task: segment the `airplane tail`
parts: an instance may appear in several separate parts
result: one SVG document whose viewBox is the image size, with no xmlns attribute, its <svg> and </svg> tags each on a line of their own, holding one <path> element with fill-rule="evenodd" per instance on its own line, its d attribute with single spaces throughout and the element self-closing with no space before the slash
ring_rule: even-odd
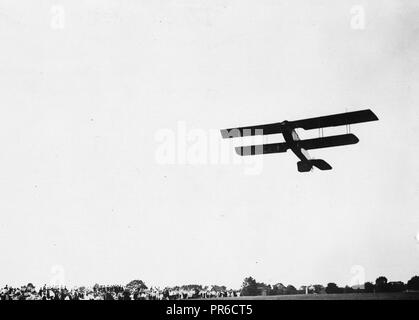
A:
<svg viewBox="0 0 419 320">
<path fill-rule="evenodd" d="M 301 172 L 307 172 L 311 170 L 313 166 L 321 170 L 331 170 L 332 168 L 327 162 L 321 159 L 314 159 L 306 161 L 301 161 L 297 162 L 298 171 Z"/>
</svg>

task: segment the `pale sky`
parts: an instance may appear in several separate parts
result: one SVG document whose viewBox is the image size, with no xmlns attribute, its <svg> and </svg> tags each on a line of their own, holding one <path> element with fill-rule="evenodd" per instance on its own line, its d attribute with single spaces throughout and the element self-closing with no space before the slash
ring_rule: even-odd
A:
<svg viewBox="0 0 419 320">
<path fill-rule="evenodd" d="M 246 275 L 264 282 L 296 285 L 334 282 L 345 286 L 356 276 L 372 282 L 381 274 L 392 280 L 406 281 L 419 272 L 419 214 L 419 134 L 419 5 L 416 0 L 336 1 L 221 0 L 213 1 L 162 1 L 0 0 L 0 285 L 47 284 L 60 278 L 66 285 L 125 284 L 134 279 L 143 279 L 147 285 L 222 284 L 238 289 Z M 295 156 L 291 152 L 263 157 L 263 168 L 255 175 L 246 174 L 247 163 L 161 164 L 155 155 L 161 145 L 156 136 L 170 129 L 179 144 L 179 125 L 206 133 L 229 127 L 277 122 L 371 108 L 380 121 L 350 126 L 361 141 L 355 145 L 310 151 L 312 156 L 326 160 L 334 170 L 298 173 Z M 300 138 L 317 136 L 318 132 L 299 130 Z M 325 130 L 324 134 L 345 133 L 345 127 Z M 271 143 L 282 137 L 267 137 Z"/>
</svg>

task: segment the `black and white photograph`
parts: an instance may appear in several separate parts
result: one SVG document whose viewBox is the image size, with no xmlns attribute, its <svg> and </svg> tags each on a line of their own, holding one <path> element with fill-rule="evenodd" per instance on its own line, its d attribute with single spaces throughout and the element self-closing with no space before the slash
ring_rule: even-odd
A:
<svg viewBox="0 0 419 320">
<path fill-rule="evenodd" d="M 245 318 L 257 312 L 256 301 L 313 300 L 419 300 L 419 2 L 415 0 L 156 0 L 0 0 L 0 306 L 14 300 L 143 300 L 135 304 L 139 309 L 150 301 L 163 307 L 160 315 L 196 318 L 219 314 Z M 203 300 L 209 307 L 191 307 Z"/>
</svg>

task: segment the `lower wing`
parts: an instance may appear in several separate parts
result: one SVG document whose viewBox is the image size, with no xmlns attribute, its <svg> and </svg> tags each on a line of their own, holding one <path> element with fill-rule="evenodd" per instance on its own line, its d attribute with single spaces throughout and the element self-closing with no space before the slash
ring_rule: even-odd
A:
<svg viewBox="0 0 419 320">
<path fill-rule="evenodd" d="M 359 139 L 353 134 L 344 134 L 340 135 L 325 137 L 310 139 L 302 140 L 298 141 L 298 145 L 302 148 L 307 150 L 314 149 L 332 147 L 347 145 L 351 144 L 355 144 L 359 142 Z"/>
<path fill-rule="evenodd" d="M 340 146 L 354 144 L 358 143 L 359 139 L 353 134 L 345 134 L 333 136 L 310 139 L 296 141 L 299 147 L 306 150 Z M 237 147 L 235 149 L 237 154 L 242 156 L 255 155 L 275 153 L 281 153 L 285 152 L 289 149 L 289 145 L 286 143 L 274 143 L 268 144 Z"/>
<path fill-rule="evenodd" d="M 271 143 L 273 144 L 254 145 L 250 146 L 238 147 L 235 148 L 237 154 L 242 155 L 240 156 L 254 155 L 265 154 L 286 152 L 289 146 L 285 143 Z"/>
</svg>

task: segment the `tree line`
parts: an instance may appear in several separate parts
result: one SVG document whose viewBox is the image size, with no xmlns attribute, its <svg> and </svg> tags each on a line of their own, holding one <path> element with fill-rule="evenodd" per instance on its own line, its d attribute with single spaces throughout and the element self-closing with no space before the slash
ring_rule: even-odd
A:
<svg viewBox="0 0 419 320">
<path fill-rule="evenodd" d="M 288 285 L 286 286 L 281 283 L 279 283 L 272 285 L 261 282 L 257 282 L 253 277 L 248 277 L 244 279 L 241 289 L 241 295 L 246 296 L 269 295 L 286 295 L 312 293 L 313 294 L 328 294 L 351 293 L 368 293 L 391 292 L 419 291 L 419 276 L 414 276 L 406 283 L 398 281 L 389 282 L 387 278 L 382 275 L 375 280 L 375 283 L 367 282 L 362 285 L 350 287 L 351 286 L 340 287 L 335 283 L 331 282 L 325 286 L 318 284 L 307 286 L 302 286 L 298 289 L 292 285 Z"/>
</svg>

